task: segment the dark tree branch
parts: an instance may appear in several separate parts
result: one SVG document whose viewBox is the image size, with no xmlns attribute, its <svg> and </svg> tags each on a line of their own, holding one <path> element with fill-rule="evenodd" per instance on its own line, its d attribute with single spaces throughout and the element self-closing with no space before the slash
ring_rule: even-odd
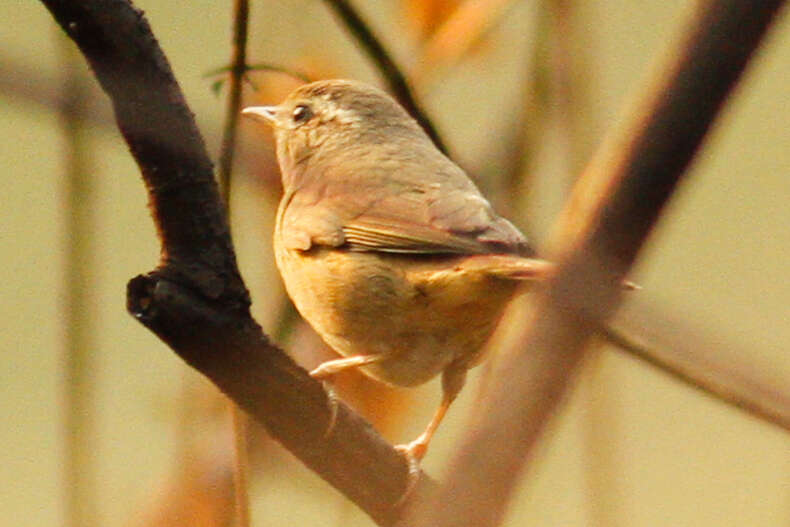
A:
<svg viewBox="0 0 790 527">
<path fill-rule="evenodd" d="M 448 153 L 447 149 L 435 127 L 415 98 L 405 76 L 382 44 L 352 5 L 346 0 L 326 0 L 326 2 L 352 34 L 365 52 L 375 64 L 378 70 L 385 79 L 393 95 L 398 101 L 418 122 L 430 137 L 439 150 L 446 154 Z"/>
<path fill-rule="evenodd" d="M 250 302 L 238 271 L 221 203 L 218 199 L 210 160 L 191 113 L 185 103 L 167 62 L 142 15 L 124 0 L 111 0 L 80 2 L 64 0 L 43 1 L 69 36 L 77 43 L 104 89 L 111 97 L 117 123 L 141 171 L 149 192 L 154 219 L 162 242 L 163 260 L 158 273 L 179 282 L 189 283 L 208 298 L 234 302 L 238 311 L 246 311 Z"/>
<path fill-rule="evenodd" d="M 249 296 L 237 267 L 226 219 L 205 146 L 169 66 L 142 13 L 125 0 L 42 0 L 63 29 L 77 43 L 113 104 L 117 123 L 139 167 L 149 192 L 151 210 L 162 244 L 162 261 L 155 271 L 129 281 L 127 309 L 191 365 L 212 380 L 221 390 L 264 425 L 274 438 L 382 525 L 392 524 L 399 512 L 391 506 L 401 497 L 407 483 L 407 467 L 402 456 L 378 435 L 367 422 L 339 402 L 335 424 L 328 432 L 332 409 L 323 388 L 266 337 L 249 313 Z M 417 495 L 433 486 L 430 478 L 423 477 Z"/>
<path fill-rule="evenodd" d="M 582 358 L 586 343 L 617 306 L 621 292 L 620 284 L 724 102 L 783 2 L 778 0 L 756 3 L 744 0 L 713 0 L 703 3 L 686 38 L 673 57 L 677 57 L 649 91 L 649 97 L 630 125 L 617 136 L 616 148 L 600 156 L 583 177 L 599 190 L 578 221 L 568 220 L 555 243 L 559 257 L 557 272 L 538 296 L 533 314 L 520 339 L 522 349 L 508 351 L 497 364 L 491 378 L 497 379 L 475 407 L 475 415 L 448 472 L 451 476 L 436 496 L 405 520 L 404 525 L 442 527 L 461 524 L 476 527 L 499 525 L 516 482 L 548 420 L 554 412 Z M 579 195 L 571 204 L 578 215 Z M 577 189 L 590 187 L 583 180 Z"/>
</svg>

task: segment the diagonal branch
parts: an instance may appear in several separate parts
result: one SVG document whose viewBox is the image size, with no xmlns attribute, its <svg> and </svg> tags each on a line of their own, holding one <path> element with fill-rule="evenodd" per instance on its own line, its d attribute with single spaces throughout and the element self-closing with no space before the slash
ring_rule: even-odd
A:
<svg viewBox="0 0 790 527">
<path fill-rule="evenodd" d="M 117 123 L 137 162 L 149 193 L 151 210 L 162 244 L 162 258 L 157 270 L 129 281 L 127 309 L 187 362 L 209 378 L 236 403 L 265 425 L 269 432 L 302 461 L 382 525 L 392 524 L 399 512 L 392 506 L 405 491 L 409 471 L 402 456 L 376 433 L 367 422 L 339 402 L 333 428 L 328 426 L 334 417 L 324 388 L 267 339 L 249 313 L 249 296 L 238 270 L 225 215 L 204 143 L 167 62 L 143 15 L 126 0 L 41 0 L 65 31 L 78 45 L 113 104 Z M 431 479 L 423 477 L 417 495 L 433 486 Z"/>
<path fill-rule="evenodd" d="M 601 335 L 610 344 L 618 347 L 644 363 L 697 390 L 704 394 L 765 422 L 790 432 L 790 395 L 783 379 L 773 377 L 769 366 L 760 364 L 755 360 L 754 349 L 737 351 L 737 346 L 723 346 L 711 344 L 712 339 L 700 335 L 700 331 L 674 320 L 670 323 L 655 309 L 648 313 L 643 313 L 637 326 L 631 321 L 622 325 L 620 312 L 612 325 L 601 329 Z M 627 331 L 628 327 L 638 327 L 639 331 Z"/>
<path fill-rule="evenodd" d="M 702 4 L 671 65 L 648 92 L 648 97 L 629 125 L 619 132 L 612 150 L 604 150 L 594 161 L 575 190 L 598 189 L 590 203 L 578 193 L 567 210 L 577 215 L 584 204 L 580 220 L 572 222 L 570 212 L 554 244 L 559 255 L 557 273 L 538 296 L 532 316 L 519 341 L 524 349 L 508 350 L 493 372 L 497 382 L 479 401 L 469 429 L 449 467 L 451 476 L 437 495 L 416 508 L 403 525 L 442 527 L 461 524 L 474 527 L 495 526 L 501 522 L 509 497 L 549 418 L 556 409 L 583 356 L 587 342 L 618 305 L 622 281 L 723 104 L 783 2 L 776 0 L 757 3 L 741 0 L 711 0 Z"/>
</svg>

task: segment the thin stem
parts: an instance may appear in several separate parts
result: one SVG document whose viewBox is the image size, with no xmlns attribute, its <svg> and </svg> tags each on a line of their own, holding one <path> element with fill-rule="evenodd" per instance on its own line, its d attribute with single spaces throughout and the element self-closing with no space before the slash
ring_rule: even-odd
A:
<svg viewBox="0 0 790 527">
<path fill-rule="evenodd" d="M 219 157 L 218 176 L 220 193 L 224 201 L 229 222 L 231 215 L 231 186 L 233 162 L 235 150 L 242 95 L 243 78 L 247 70 L 246 58 L 249 18 L 249 0 L 234 0 L 233 13 L 232 55 L 229 76 L 229 90 L 221 150 Z M 234 445 L 234 498 L 236 522 L 237 527 L 250 527 L 250 512 L 248 490 L 248 452 L 246 418 L 243 412 L 234 401 L 229 399 L 229 407 Z"/>
<path fill-rule="evenodd" d="M 790 399 L 780 389 L 773 391 L 763 382 L 753 382 L 752 377 L 745 373 L 746 367 L 740 368 L 733 364 L 727 370 L 719 364 L 701 360 L 699 350 L 696 356 L 684 350 L 677 351 L 667 347 L 649 346 L 636 337 L 609 326 L 601 329 L 600 333 L 606 341 L 651 366 L 695 389 L 761 420 L 790 431 Z M 709 352 L 710 356 L 720 356 L 720 353 Z"/>
<path fill-rule="evenodd" d="M 239 113 L 241 109 L 241 102 L 243 78 L 247 68 L 246 61 L 246 51 L 248 36 L 249 8 L 248 0 L 234 0 L 233 21 L 232 52 L 229 80 L 229 90 L 223 134 L 218 166 L 218 177 L 221 194 L 229 211 L 231 176 L 238 127 Z"/>
<path fill-rule="evenodd" d="M 448 150 L 435 127 L 414 96 L 405 75 L 385 48 L 356 10 L 347 0 L 324 0 L 352 34 L 365 52 L 374 63 L 388 84 L 393 95 L 406 110 L 416 119 L 432 140 L 439 150 L 446 154 Z"/>
<path fill-rule="evenodd" d="M 234 442 L 234 468 L 233 475 L 236 521 L 236 527 L 250 527 L 250 510 L 248 488 L 249 459 L 248 452 L 247 417 L 243 410 L 232 400 L 228 399 Z"/>
<path fill-rule="evenodd" d="M 94 456 L 95 420 L 93 405 L 95 395 L 94 368 L 92 352 L 94 327 L 92 323 L 90 294 L 91 290 L 91 265 L 93 249 L 91 228 L 94 220 L 93 211 L 94 199 L 88 158 L 90 150 L 87 144 L 87 131 L 83 124 L 87 97 L 79 56 L 74 52 L 72 42 L 60 39 L 65 57 L 65 75 L 64 92 L 60 108 L 65 144 L 66 183 L 65 200 L 66 221 L 65 302 L 64 318 L 65 394 L 65 458 L 66 524 L 71 527 L 79 527 L 95 523 L 97 506 Z"/>
</svg>

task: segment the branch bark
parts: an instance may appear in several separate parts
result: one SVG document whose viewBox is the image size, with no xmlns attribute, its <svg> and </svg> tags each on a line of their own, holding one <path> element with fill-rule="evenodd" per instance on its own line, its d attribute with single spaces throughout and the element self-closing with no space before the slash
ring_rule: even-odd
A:
<svg viewBox="0 0 790 527">
<path fill-rule="evenodd" d="M 613 149 L 603 150 L 583 176 L 555 242 L 558 265 L 557 273 L 538 296 L 533 314 L 520 340 L 522 349 L 507 350 L 490 377 L 498 380 L 476 405 L 475 414 L 447 473 L 452 475 L 435 496 L 415 508 L 402 525 L 441 527 L 461 524 L 474 527 L 499 525 L 518 478 L 550 416 L 554 412 L 582 358 L 586 344 L 619 303 L 622 281 L 718 112 L 783 2 L 779 0 L 755 3 L 744 0 L 713 0 L 702 3 L 671 65 L 664 71 L 629 125 L 618 133 Z M 589 188 L 596 189 L 590 201 Z"/>
<path fill-rule="evenodd" d="M 250 297 L 238 271 L 227 222 L 205 145 L 166 60 L 142 13 L 125 0 L 41 0 L 71 39 L 77 44 L 112 101 L 117 123 L 139 167 L 150 196 L 150 206 L 162 245 L 160 265 L 154 271 L 129 281 L 126 308 L 187 362 L 212 380 L 222 391 L 263 424 L 271 434 L 315 472 L 348 497 L 382 526 L 394 523 L 399 511 L 393 507 L 406 488 L 408 468 L 402 456 L 377 434 L 369 424 L 343 404 L 338 403 L 332 429 L 332 407 L 322 386 L 268 340 L 249 313 Z M 417 494 L 432 488 L 432 480 L 423 476 Z"/>
</svg>

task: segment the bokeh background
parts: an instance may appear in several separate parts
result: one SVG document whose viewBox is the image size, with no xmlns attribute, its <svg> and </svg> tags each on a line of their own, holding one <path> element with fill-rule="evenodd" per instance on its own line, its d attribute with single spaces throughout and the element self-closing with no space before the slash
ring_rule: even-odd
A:
<svg viewBox="0 0 790 527">
<path fill-rule="evenodd" d="M 0 348 L 0 407 L 5 425 L 0 432 L 0 524 L 23 526 L 66 524 L 68 423 L 77 423 L 82 491 L 90 525 L 227 525 L 229 505 L 230 434 L 226 400 L 125 312 L 125 282 L 157 264 L 158 247 L 139 174 L 113 122 L 106 98 L 42 5 L 26 0 L 0 2 L 0 164 L 3 168 L 0 216 Z M 378 0 L 355 3 L 412 79 L 418 95 L 458 160 L 504 213 L 531 235 L 538 246 L 548 235 L 573 180 L 607 131 L 614 127 L 680 32 L 695 3 L 686 1 L 489 1 Z M 728 407 L 615 350 L 605 349 L 585 370 L 564 407 L 550 427 L 510 509 L 506 525 L 679 526 L 790 526 L 790 440 L 784 431 Z M 641 258 L 634 277 L 644 288 L 635 299 L 663 317 L 651 330 L 700 337 L 700 341 L 751 365 L 756 373 L 790 382 L 790 89 L 790 16 L 783 14 L 717 124 Z M 270 242 L 279 184 L 268 131 L 253 122 L 242 124 L 232 198 L 232 225 L 241 268 L 253 296 L 255 317 L 307 367 L 327 356 L 318 339 L 291 316 L 271 257 Z M 320 0 L 253 1 L 249 50 L 251 63 L 271 63 L 321 77 L 349 77 L 380 84 L 381 78 Z M 169 59 L 212 153 L 217 151 L 226 92 L 214 93 L 206 73 L 228 63 L 232 2 L 138 0 Z M 252 525 L 372 525 L 371 521 L 252 425 L 250 433 Z M 341 391 L 393 441 L 407 441 L 420 432 L 440 398 L 438 381 L 413 390 L 386 389 L 351 375 L 340 381 Z M 485 366 L 476 371 L 437 436 L 423 467 L 440 477 L 485 377 Z M 244 92 L 247 103 L 277 103 L 298 81 L 284 74 L 257 72 Z M 64 88 L 75 83 L 85 93 L 75 136 L 63 117 Z M 69 207 L 69 153 L 76 143 L 82 188 Z M 77 329 L 81 384 L 70 383 L 68 341 Z M 85 233 L 69 231 L 75 213 L 84 220 Z M 519 324 L 518 305 L 502 329 Z M 75 289 L 84 300 L 75 308 L 69 299 Z M 76 271 L 68 265 L 69 253 L 78 259 Z"/>
</svg>

